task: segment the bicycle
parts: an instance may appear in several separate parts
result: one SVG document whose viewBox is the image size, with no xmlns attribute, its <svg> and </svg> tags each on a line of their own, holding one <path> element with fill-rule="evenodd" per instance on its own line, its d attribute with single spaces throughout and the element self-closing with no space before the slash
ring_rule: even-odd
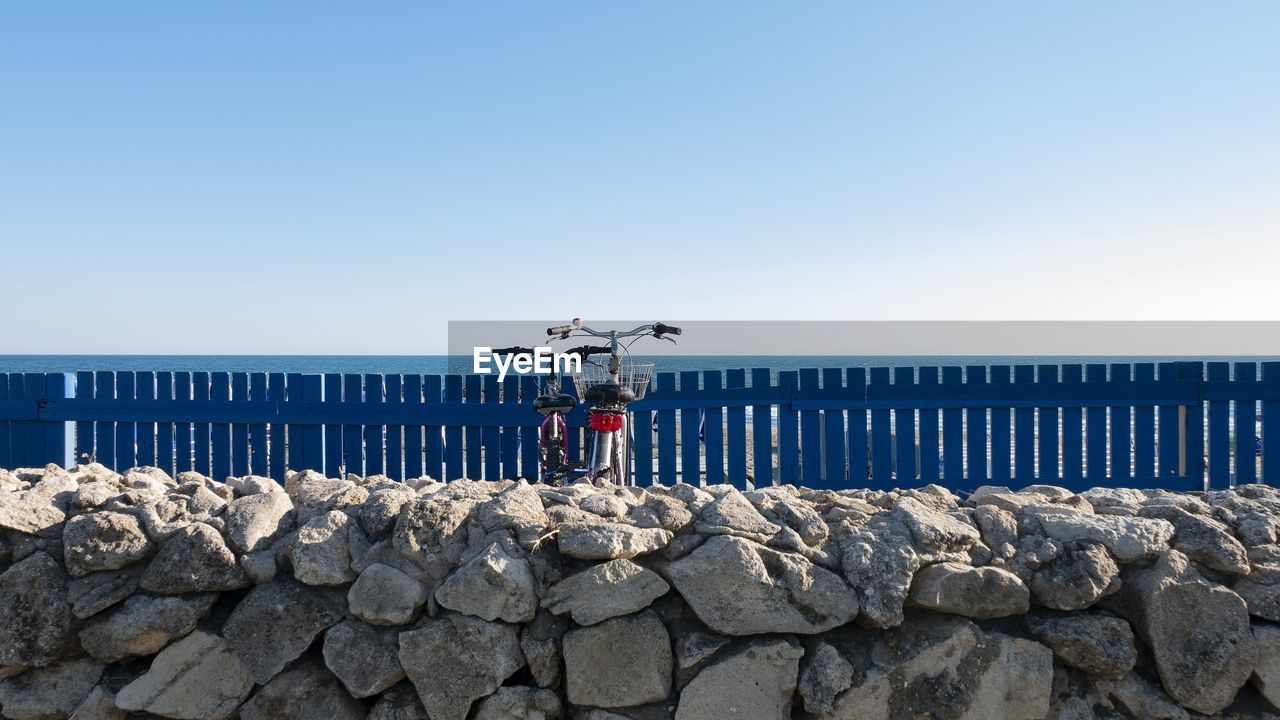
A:
<svg viewBox="0 0 1280 720">
<path fill-rule="evenodd" d="M 572 337 L 594 337 L 608 340 L 608 347 L 596 349 L 609 351 L 608 365 L 595 364 L 585 357 L 574 380 L 579 396 L 593 406 L 588 412 L 588 425 L 592 432 L 590 460 L 585 475 L 593 483 L 608 482 L 621 485 L 628 484 L 630 479 L 629 465 L 630 425 L 627 407 L 630 403 L 643 398 L 648 388 L 654 363 L 632 361 L 629 350 L 630 345 L 643 336 L 676 343 L 669 335 L 681 335 L 681 328 L 658 322 L 623 331 L 613 330 L 597 330 L 584 326 L 576 318 L 571 324 L 547 328 L 547 335 L 563 340 Z M 623 345 L 619 341 L 631 337 L 632 341 Z"/>
</svg>

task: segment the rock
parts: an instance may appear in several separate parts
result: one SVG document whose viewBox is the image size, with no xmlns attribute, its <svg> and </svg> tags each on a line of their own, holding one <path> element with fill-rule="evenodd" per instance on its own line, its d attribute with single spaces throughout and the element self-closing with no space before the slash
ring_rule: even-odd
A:
<svg viewBox="0 0 1280 720">
<path fill-rule="evenodd" d="M 224 542 L 219 532 L 205 523 L 193 523 L 178 530 L 164 543 L 139 580 L 139 588 L 149 592 L 172 595 L 199 592 L 219 592 L 246 587 L 251 583 L 238 564 L 234 555 Z"/>
<path fill-rule="evenodd" d="M 963 552 L 981 539 L 978 529 L 970 524 L 951 515 L 928 507 L 914 498 L 905 497 L 900 499 L 892 512 L 893 516 L 908 529 L 917 547 L 922 547 L 937 553 L 948 553 Z"/>
<path fill-rule="evenodd" d="M 700 619 L 715 631 L 729 635 L 746 635 L 779 632 L 810 634 L 826 631 L 852 620 L 859 611 L 858 597 L 838 575 L 811 563 L 800 555 L 775 551 L 735 536 L 715 536 L 683 559 L 671 564 L 667 570 L 669 579 Z"/>
<path fill-rule="evenodd" d="M 721 718 L 749 718 L 763 720 L 785 720 L 792 717 L 791 706 L 793 693 L 796 688 L 799 660 L 803 653 L 800 648 L 784 640 L 755 641 L 735 653 L 701 671 L 682 691 L 675 716 L 676 720 L 717 720 Z"/>
<path fill-rule="evenodd" d="M 223 635 L 258 684 L 264 684 L 281 671 L 285 665 L 300 656 L 323 631 L 342 620 L 346 613 L 341 590 L 304 586 L 286 576 L 251 590 L 233 611 L 223 628 Z"/>
<path fill-rule="evenodd" d="M 440 491 L 419 499 L 403 507 L 393 534 L 393 543 L 396 550 L 418 563 L 436 580 L 444 579 L 458 563 L 468 541 L 467 522 L 470 512 L 477 503 L 473 498 L 453 498 L 448 491 Z"/>
<path fill-rule="evenodd" d="M 1185 556 L 1177 550 L 1167 550 L 1154 566 L 1129 570 L 1124 576 L 1121 591 L 1111 598 L 1114 609 L 1126 617 L 1151 650 L 1164 688 L 1180 705 L 1205 714 L 1213 714 L 1227 707 L 1251 675 L 1257 660 L 1257 648 L 1250 628 L 1248 610 L 1240 597 L 1224 587 L 1207 581 L 1194 570 Z"/>
<path fill-rule="evenodd" d="M 561 640 L 569 622 L 542 609 L 538 614 L 534 621 L 523 628 L 520 634 L 520 644 L 531 674 L 538 685 L 545 688 L 558 688 L 561 683 L 562 656 L 560 650 Z"/>
<path fill-rule="evenodd" d="M 369 538 L 383 537 L 393 528 L 403 506 L 416 499 L 417 495 L 412 488 L 397 483 L 392 487 L 381 488 L 371 491 L 368 499 L 361 507 L 359 518 L 361 527 Z"/>
<path fill-rule="evenodd" d="M 266 684 L 248 701 L 240 708 L 240 720 L 365 720 L 365 708 L 345 692 L 334 677 L 321 664 L 309 663 L 282 673 Z"/>
<path fill-rule="evenodd" d="M 492 693 L 509 677 L 524 665 L 516 627 L 507 624 L 486 621 L 472 616 L 449 613 L 438 617 L 425 619 L 413 630 L 399 633 L 399 659 L 432 720 L 466 720 L 474 701 Z"/>
<path fill-rule="evenodd" d="M 69 716 L 69 720 L 126 720 L 127 716 L 126 711 L 119 709 L 115 703 L 115 693 L 103 684 L 98 684 L 79 704 Z"/>
<path fill-rule="evenodd" d="M 56 531 L 66 518 L 64 510 L 50 504 L 46 498 L 29 491 L 21 494 L 0 492 L 0 529 L 33 535 L 40 535 Z"/>
<path fill-rule="evenodd" d="M 4 717 L 14 720 L 60 720 L 69 716 L 93 690 L 102 674 L 104 666 L 88 658 L 78 658 L 48 667 L 31 669 L 19 675 L 0 681 L 0 703 Z"/>
<path fill-rule="evenodd" d="M 693 515 L 684 503 L 672 498 L 652 492 L 646 492 L 642 505 L 632 508 L 629 512 L 629 516 L 633 517 L 642 511 L 653 516 L 659 527 L 678 534 L 690 526 L 693 521 Z"/>
<path fill-rule="evenodd" d="M 501 687 L 497 692 L 481 701 L 471 720 L 554 720 L 561 717 L 561 702 L 554 691 L 524 687 Z"/>
<path fill-rule="evenodd" d="M 674 647 L 677 669 L 686 670 L 694 667 L 711 657 L 730 642 L 729 638 L 722 636 L 693 630 L 689 630 L 676 637 Z"/>
<path fill-rule="evenodd" d="M 1039 523 L 1048 537 L 1064 543 L 1083 541 L 1097 542 L 1105 546 L 1116 559 L 1125 563 L 1145 558 L 1155 557 L 1167 549 L 1174 533 L 1173 525 L 1164 520 L 1119 516 L 1065 513 L 1057 515 L 1045 515 L 1039 518 Z"/>
<path fill-rule="evenodd" d="M 633 613 L 648 607 L 655 599 L 667 593 L 669 586 L 659 575 L 626 559 L 619 559 L 596 565 L 571 576 L 551 587 L 544 596 L 542 605 L 557 614 L 569 614 L 575 623 L 582 626 L 592 625 L 610 618 Z"/>
<path fill-rule="evenodd" d="M 1243 578 L 1234 584 L 1233 589 L 1246 603 L 1251 615 L 1275 622 L 1280 622 L 1280 584 L 1265 584 L 1253 582 L 1250 578 Z"/>
<path fill-rule="evenodd" d="M 672 690 L 672 653 L 669 635 L 661 620 L 651 610 L 639 614 L 611 619 L 589 627 L 568 631 L 563 638 L 566 699 L 572 704 L 611 708 L 632 706 L 665 700 Z"/>
<path fill-rule="evenodd" d="M 409 623 L 428 599 L 428 590 L 424 585 L 399 570 L 376 562 L 364 570 L 349 590 L 348 599 L 351 613 L 362 620 L 375 625 L 397 625 Z"/>
<path fill-rule="evenodd" d="M 408 683 L 401 683 L 382 695 L 370 711 L 365 720 L 430 720 L 424 707 L 412 685 Z"/>
<path fill-rule="evenodd" d="M 489 533 L 499 530 L 510 530 L 521 547 L 527 551 L 532 550 L 544 537 L 548 531 L 550 522 L 537 491 L 525 481 L 521 480 L 476 507 L 472 519 L 484 532 Z"/>
<path fill-rule="evenodd" d="M 436 599 L 443 607 L 491 621 L 499 619 L 508 622 L 528 622 L 534 618 L 538 605 L 534 578 L 527 559 L 510 557 L 498 543 L 492 543 L 479 555 L 461 567 L 438 588 L 435 594 Z"/>
<path fill-rule="evenodd" d="M 63 533 L 64 551 L 64 560 L 69 573 L 74 577 L 82 577 L 92 572 L 119 569 L 144 558 L 151 552 L 154 546 L 134 516 L 115 512 L 96 512 L 75 517 L 66 523 Z"/>
<path fill-rule="evenodd" d="M 947 562 L 928 566 L 919 570 L 915 575 L 910 592 L 910 599 L 916 606 L 977 619 L 989 619 L 1027 613 L 1030 606 L 1030 594 L 1028 589 L 1013 573 L 994 567 L 973 568 L 959 563 Z"/>
<path fill-rule="evenodd" d="M 805 654 L 804 665 L 799 674 L 798 690 L 807 711 L 819 715 L 830 712 L 833 707 L 835 698 L 851 686 L 854 674 L 854 668 L 840 653 L 837 649 L 825 642 L 819 642 Z"/>
<path fill-rule="evenodd" d="M 1190 720 L 1190 714 L 1175 703 L 1162 691 L 1134 673 L 1131 673 L 1119 681 L 1102 681 L 1097 683 L 1099 691 L 1109 699 L 1111 703 L 1119 705 L 1126 713 L 1120 717 L 1139 718 L 1143 720 Z"/>
<path fill-rule="evenodd" d="M 1258 661 L 1251 678 L 1252 686 L 1273 706 L 1280 709 L 1280 628 L 1268 625 L 1259 625 L 1252 628 L 1258 650 Z"/>
<path fill-rule="evenodd" d="M 228 542 L 236 551 L 244 553 L 263 550 L 294 529 L 293 503 L 288 495 L 282 492 L 266 492 L 236 498 L 229 503 L 224 516 Z"/>
<path fill-rule="evenodd" d="M 1042 565 L 1031 575 L 1030 588 L 1036 603 L 1045 607 L 1060 610 L 1077 610 L 1089 607 L 1102 598 L 1117 591 L 1120 586 L 1118 567 L 1103 545 L 1090 542 L 1074 542 L 1064 544 L 1055 558 Z"/>
<path fill-rule="evenodd" d="M 588 560 L 629 559 L 667 547 L 673 536 L 671 532 L 660 528 L 639 528 L 619 523 L 567 523 L 559 527 L 556 535 L 558 548 L 563 555 L 574 558 Z"/>
<path fill-rule="evenodd" d="M 737 535 L 764 542 L 781 529 L 779 525 L 769 522 L 743 494 L 734 490 L 724 494 L 703 508 L 700 514 L 700 519 L 695 525 L 696 531 L 703 534 L 712 535 L 726 534 Z"/>
<path fill-rule="evenodd" d="M 1048 712 L 1053 680 L 1052 652 L 1040 644 L 995 633 L 985 635 L 969 621 L 947 616 L 914 615 L 875 642 L 864 665 L 856 666 L 854 686 L 837 697 L 831 718 L 947 717 L 957 720 L 986 720 L 992 718 L 1044 718 Z"/>
<path fill-rule="evenodd" d="M 1139 517 L 1163 519 L 1173 524 L 1175 531 L 1171 545 L 1190 559 L 1218 572 L 1237 575 L 1246 575 L 1251 571 L 1246 549 L 1231 533 L 1231 529 L 1224 524 L 1206 516 L 1196 515 L 1171 505 L 1146 505 L 1139 512 Z"/>
<path fill-rule="evenodd" d="M 254 683 L 251 674 L 223 639 L 206 632 L 198 630 L 161 651 L 151 663 L 150 670 L 121 689 L 116 696 L 116 705 L 124 710 L 150 713 L 180 720 L 227 720 L 235 716 L 240 705 L 251 693 Z"/>
<path fill-rule="evenodd" d="M 845 521 L 839 528 L 837 535 L 842 555 L 842 568 L 845 577 L 856 590 L 861 603 L 864 616 L 870 625 L 886 628 L 898 625 L 903 621 L 903 605 L 908 596 L 913 576 L 921 563 L 903 529 L 893 525 L 857 526 Z"/>
<path fill-rule="evenodd" d="M 340 585 L 348 583 L 355 579 L 348 539 L 351 530 L 356 529 L 354 521 L 345 513 L 334 510 L 314 517 L 300 529 L 289 553 L 296 580 L 309 585 Z"/>
<path fill-rule="evenodd" d="M 978 506 L 974 512 L 974 518 L 978 525 L 983 542 L 992 548 L 1016 544 L 1018 540 L 1018 527 L 1016 518 L 1013 514 L 995 505 L 986 504 Z"/>
<path fill-rule="evenodd" d="M 762 490 L 751 491 L 743 494 L 756 508 L 767 521 L 776 525 L 790 528 L 797 533 L 805 544 L 815 546 L 827 540 L 830 531 L 822 516 L 810 505 L 782 492 L 767 488 Z"/>
<path fill-rule="evenodd" d="M 1132 630 L 1125 620 L 1102 615 L 1081 614 L 1065 616 L 1029 616 L 1028 626 L 1036 639 L 1050 647 L 1057 658 L 1066 664 L 1099 677 L 1121 679 L 1133 669 L 1138 658 Z"/>
<path fill-rule="evenodd" d="M 198 621 L 208 613 L 216 597 L 211 594 L 177 597 L 152 597 L 140 595 L 132 596 L 118 609 L 89 623 L 79 634 L 81 645 L 91 656 L 104 663 L 114 663 L 130 657 L 152 655 L 174 640 L 182 637 L 194 630 Z"/>
<path fill-rule="evenodd" d="M 136 591 L 139 573 L 132 570 L 102 572 L 71 580 L 67 586 L 67 601 L 72 603 L 72 614 L 79 619 L 86 619 L 110 607 L 131 595 Z"/>
<path fill-rule="evenodd" d="M 360 622 L 348 620 L 332 627 L 326 632 L 323 647 L 323 654 L 326 665 L 354 698 L 370 697 L 386 690 L 406 678 L 397 657 L 398 637 L 397 631 L 380 629 Z"/>
<path fill-rule="evenodd" d="M 57 561 L 44 552 L 36 552 L 8 568 L 0 577 L 0 666 L 19 665 L 42 667 L 52 664 L 64 655 L 74 640 L 72 618 L 65 589 L 66 575 Z"/>
</svg>

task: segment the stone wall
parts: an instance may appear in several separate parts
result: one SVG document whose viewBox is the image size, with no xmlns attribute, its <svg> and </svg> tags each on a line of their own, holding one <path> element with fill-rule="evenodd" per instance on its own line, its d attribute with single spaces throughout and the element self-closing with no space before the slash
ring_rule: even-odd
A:
<svg viewBox="0 0 1280 720">
<path fill-rule="evenodd" d="M 291 474 L 284 489 L 261 477 L 212 479 L 139 467 L 122 475 L 93 465 L 0 472 L 0 714 L 17 719 L 160 717 L 194 719 L 444 720 L 565 717 L 598 720 L 826 718 L 1128 718 L 1267 717 L 1280 694 L 1280 492 L 1258 485 L 1208 495 L 1097 489 L 1078 495 L 1053 487 L 983 488 L 963 501 L 937 486 L 897 492 L 811 491 L 787 486 L 743 493 L 726 486 L 616 489 L 421 479 L 402 484 L 381 477 L 328 479 L 314 472 Z"/>
</svg>

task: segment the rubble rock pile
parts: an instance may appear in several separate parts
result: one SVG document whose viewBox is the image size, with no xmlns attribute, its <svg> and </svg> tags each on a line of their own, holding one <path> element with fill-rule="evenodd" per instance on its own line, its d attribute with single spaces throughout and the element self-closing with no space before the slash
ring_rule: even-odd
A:
<svg viewBox="0 0 1280 720">
<path fill-rule="evenodd" d="M 95 464 L 0 471 L 0 715 L 17 720 L 154 718 L 380 720 L 835 718 L 1031 719 L 1257 717 L 1280 713 L 1280 491 L 1257 484 L 1208 494 L 1100 488 L 1077 494 L 1056 487 L 982 488 L 963 499 L 938 486 L 888 492 L 772 487 L 744 492 L 729 486 L 628 488 L 418 479 L 402 483 L 382 476 L 329 478 L 312 471 L 290 473 L 284 487 L 261 477 L 214 479 L 141 467 L 121 474 Z"/>
</svg>

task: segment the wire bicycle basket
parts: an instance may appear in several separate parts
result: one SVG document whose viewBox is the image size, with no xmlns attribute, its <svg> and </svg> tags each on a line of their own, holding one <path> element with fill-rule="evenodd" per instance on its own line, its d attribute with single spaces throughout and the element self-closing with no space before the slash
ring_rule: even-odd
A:
<svg viewBox="0 0 1280 720">
<path fill-rule="evenodd" d="M 655 364 L 651 362 L 636 362 L 626 361 L 620 366 L 617 383 L 624 387 L 630 387 L 635 394 L 637 400 L 642 399 L 648 389 Z M 607 367 L 599 364 L 583 363 L 578 371 L 572 376 L 579 397 L 585 397 L 587 389 L 600 385 L 615 382 Z"/>
</svg>

